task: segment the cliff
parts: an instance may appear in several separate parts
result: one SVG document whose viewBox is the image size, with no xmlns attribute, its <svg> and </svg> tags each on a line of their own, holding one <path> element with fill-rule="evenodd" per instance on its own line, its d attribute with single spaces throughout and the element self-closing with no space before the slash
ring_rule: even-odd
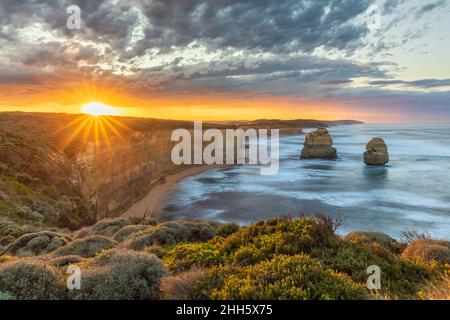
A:
<svg viewBox="0 0 450 320">
<path fill-rule="evenodd" d="M 13 113 L 0 113 L 0 234 L 17 235 L 25 225 L 30 229 L 50 226 L 75 228 L 91 223 L 99 218 L 118 215 L 146 194 L 168 174 L 183 170 L 187 166 L 176 166 L 171 162 L 170 153 L 174 143 L 170 141 L 172 130 L 179 128 L 193 129 L 192 122 L 122 117 L 90 117 L 82 115 L 32 113 Z M 307 120 L 260 120 L 256 121 L 204 124 L 205 129 L 212 127 L 224 129 L 240 127 L 269 128 L 282 128 L 281 132 L 299 132 L 302 128 L 333 125 L 338 122 Z"/>
</svg>

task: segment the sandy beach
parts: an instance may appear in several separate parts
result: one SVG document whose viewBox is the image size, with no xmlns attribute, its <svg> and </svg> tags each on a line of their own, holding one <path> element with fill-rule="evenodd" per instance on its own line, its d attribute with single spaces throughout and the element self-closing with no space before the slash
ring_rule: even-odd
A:
<svg viewBox="0 0 450 320">
<path fill-rule="evenodd" d="M 164 201 L 176 185 L 180 181 L 184 178 L 201 173 L 206 171 L 224 167 L 224 165 L 201 165 L 199 166 L 193 167 L 174 174 L 168 175 L 165 178 L 165 182 L 161 184 L 154 186 L 144 198 L 132 205 L 121 217 L 141 217 L 147 213 L 158 214 Z"/>
</svg>

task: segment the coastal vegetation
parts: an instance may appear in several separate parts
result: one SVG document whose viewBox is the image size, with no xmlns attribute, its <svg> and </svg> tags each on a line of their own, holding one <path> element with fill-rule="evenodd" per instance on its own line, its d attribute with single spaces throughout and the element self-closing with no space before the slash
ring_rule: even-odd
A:
<svg viewBox="0 0 450 320">
<path fill-rule="evenodd" d="M 214 222 L 157 222 L 153 219 L 104 219 L 80 231 L 65 234 L 43 233 L 27 234 L 15 240 L 0 258 L 0 298 L 5 299 L 445 299 L 449 298 L 448 284 L 450 272 L 450 242 L 411 236 L 407 242 L 394 239 L 382 233 L 353 232 L 343 237 L 335 232 L 341 222 L 322 215 L 311 217 L 283 217 L 258 222 L 246 227 L 233 224 L 222 224 Z M 367 275 L 366 270 L 369 265 L 378 265 L 381 269 L 381 290 L 368 290 L 366 286 Z M 81 289 L 68 290 L 66 286 L 68 265 L 78 266 L 81 271 Z M 60 247 L 50 247 L 43 237 L 59 240 Z M 43 243 L 38 251 L 33 243 Z"/>
</svg>

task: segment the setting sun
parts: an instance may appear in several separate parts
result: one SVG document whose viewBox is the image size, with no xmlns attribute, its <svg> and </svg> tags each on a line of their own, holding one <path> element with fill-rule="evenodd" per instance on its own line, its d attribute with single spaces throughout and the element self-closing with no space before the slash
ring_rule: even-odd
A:
<svg viewBox="0 0 450 320">
<path fill-rule="evenodd" d="M 83 109 L 83 113 L 95 116 L 100 116 L 105 115 L 114 116 L 119 114 L 118 110 L 112 107 L 99 102 L 92 102 L 83 106 L 82 111 Z"/>
</svg>

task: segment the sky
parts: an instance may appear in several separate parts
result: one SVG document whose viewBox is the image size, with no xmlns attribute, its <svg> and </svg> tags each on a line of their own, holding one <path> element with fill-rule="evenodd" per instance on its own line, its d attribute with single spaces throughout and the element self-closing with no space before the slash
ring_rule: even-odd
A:
<svg viewBox="0 0 450 320">
<path fill-rule="evenodd" d="M 154 0 L 47 0 L 0 0 L 0 111 L 81 112 L 83 105 L 95 101 L 117 108 L 120 115 L 193 120 L 235 120 L 268 118 L 289 119 L 307 118 L 326 119 L 356 119 L 368 122 L 435 122 L 450 121 L 450 0 Z M 80 8 L 81 29 L 69 29 L 66 22 L 71 16 L 66 9 L 73 4 Z"/>
</svg>

